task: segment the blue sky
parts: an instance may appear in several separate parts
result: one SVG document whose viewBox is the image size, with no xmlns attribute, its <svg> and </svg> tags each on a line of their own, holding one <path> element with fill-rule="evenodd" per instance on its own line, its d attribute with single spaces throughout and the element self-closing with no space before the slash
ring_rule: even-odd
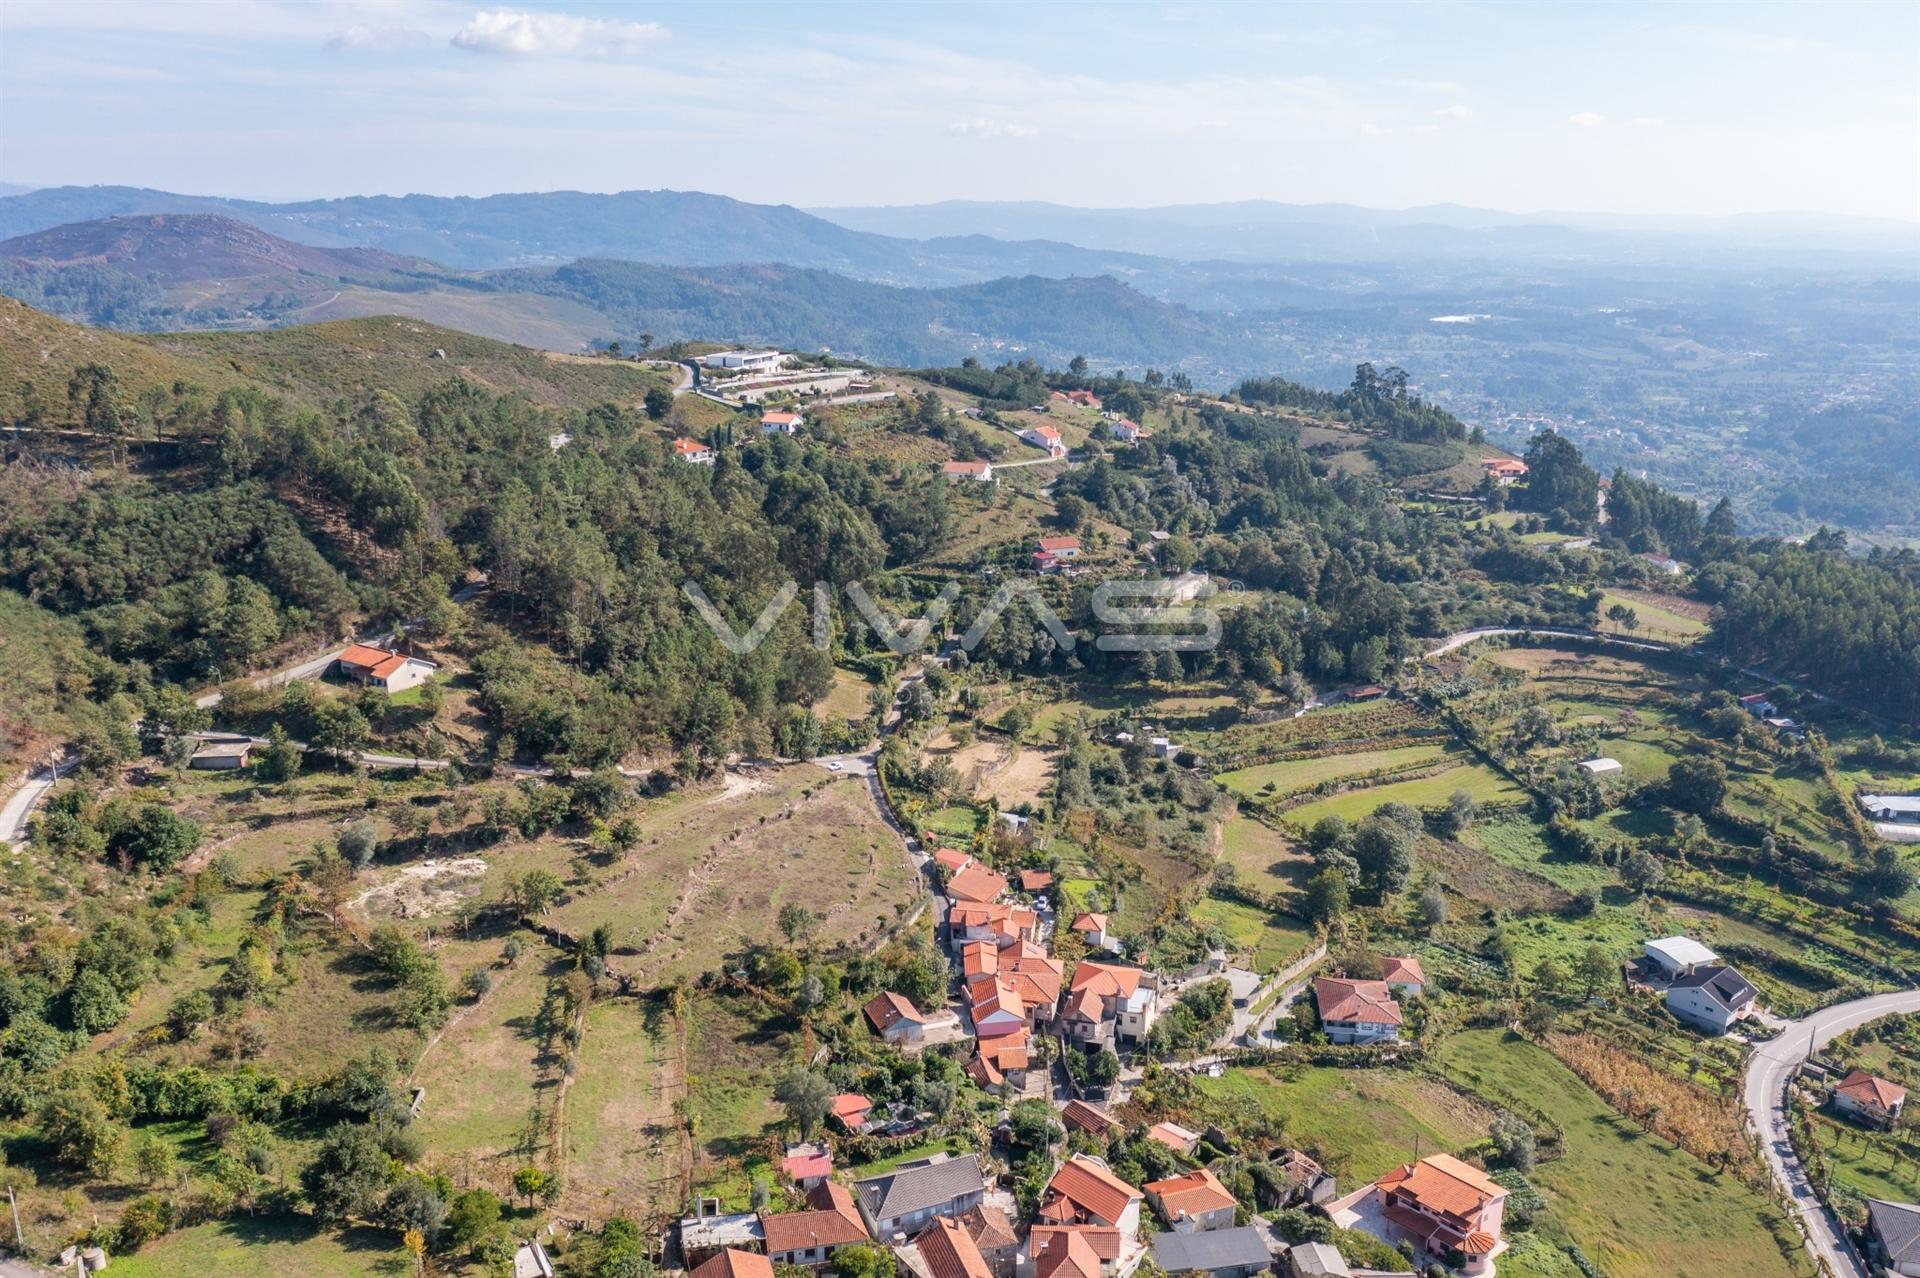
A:
<svg viewBox="0 0 1920 1278">
<path fill-rule="evenodd" d="M 1446 201 L 1505 209 L 1685 213 L 1815 210 L 1920 219 L 1920 5 L 1131 4 L 472 4 L 441 0 L 179 3 L 162 0 L 8 0 L 0 6 L 0 179 L 35 184 L 109 182 L 276 199 L 352 194 L 674 187 L 805 206 L 979 198 L 1129 205 L 1258 198 L 1398 207 Z"/>
</svg>

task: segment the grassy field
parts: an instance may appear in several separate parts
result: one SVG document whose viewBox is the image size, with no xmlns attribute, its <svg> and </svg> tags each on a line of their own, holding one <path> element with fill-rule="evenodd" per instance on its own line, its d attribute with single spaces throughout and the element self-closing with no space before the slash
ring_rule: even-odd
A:
<svg viewBox="0 0 1920 1278">
<path fill-rule="evenodd" d="M 833 689 L 812 707 L 816 716 L 826 720 L 861 719 L 869 713 L 868 697 L 874 685 L 857 674 L 843 670 L 835 670 Z"/>
<path fill-rule="evenodd" d="M 1235 951 L 1246 956 L 1254 970 L 1265 972 L 1284 967 L 1313 944 L 1313 929 L 1305 921 L 1238 902 L 1206 897 L 1194 905 L 1192 914 L 1197 923 L 1219 925 Z"/>
<path fill-rule="evenodd" d="M 1221 858 L 1233 866 L 1241 882 L 1258 891 L 1291 895 L 1298 891 L 1316 867 L 1310 857 L 1275 830 L 1252 818 L 1235 815 L 1226 821 L 1221 832 Z"/>
<path fill-rule="evenodd" d="M 666 1017 L 651 1027 L 637 1005 L 624 1000 L 598 1002 L 589 1009 L 576 1072 L 565 1099 L 568 1202 L 594 1218 L 618 1213 L 644 1219 L 649 1209 L 678 1200 L 686 1150 L 673 1104 L 684 1094 L 684 1074 L 679 1064 L 677 1035 Z"/>
<path fill-rule="evenodd" d="M 1343 1193 L 1414 1157 L 1416 1142 L 1421 1153 L 1463 1152 L 1486 1139 L 1495 1111 L 1435 1079 L 1408 1071 L 1311 1068 L 1284 1071 L 1263 1069 L 1231 1069 L 1219 1079 L 1196 1076 L 1195 1085 L 1214 1099 L 1251 1104 L 1284 1123 L 1288 1141 L 1312 1154 L 1339 1177 Z"/>
<path fill-rule="evenodd" d="M 1389 768 L 1406 768 L 1439 761 L 1447 752 L 1444 746 L 1435 744 L 1322 756 L 1262 765 L 1221 774 L 1216 779 L 1221 786 L 1242 797 L 1279 797 L 1302 790 L 1323 782 Z"/>
<path fill-rule="evenodd" d="M 1389 784 L 1340 794 L 1287 810 L 1286 820 L 1305 830 L 1326 815 L 1338 815 L 1351 822 L 1357 822 L 1382 804 L 1398 801 L 1420 807 L 1443 805 L 1455 790 L 1464 789 L 1480 803 L 1505 802 L 1524 797 L 1522 792 L 1503 776 L 1480 764 L 1466 764 L 1426 778 Z"/>
<path fill-rule="evenodd" d="M 1674 1275 L 1738 1274 L 1746 1278 L 1811 1275 L 1811 1264 L 1775 1207 L 1764 1197 L 1621 1118 L 1569 1070 L 1542 1049 L 1497 1030 L 1475 1030 L 1454 1035 L 1440 1049 L 1439 1064 L 1446 1074 L 1491 1102 L 1548 1114 L 1566 1132 L 1562 1155 L 1538 1165 L 1531 1177 L 1573 1239 L 1613 1278 L 1669 1278 Z M 1776 1240 L 1776 1230 L 1788 1241 L 1786 1251 Z"/>
<path fill-rule="evenodd" d="M 413 1263 L 393 1233 L 365 1226 L 334 1233 L 314 1231 L 308 1218 L 283 1215 L 240 1215 L 168 1234 L 130 1255 L 113 1255 L 110 1272 L 117 1278 L 179 1278 L 183 1275 L 218 1275 L 228 1278 L 401 1278 L 413 1272 Z"/>
<path fill-rule="evenodd" d="M 1690 642 L 1707 632 L 1706 607 L 1690 600 L 1639 591 L 1610 591 L 1603 594 L 1597 626 L 1601 630 L 1621 634 L 1634 634 L 1677 642 Z M 1639 625 L 1632 631 L 1606 616 L 1607 611 L 1618 604 L 1634 611 Z"/>
<path fill-rule="evenodd" d="M 544 967 L 534 952 L 523 956 L 515 968 L 498 976 L 494 988 L 482 1003 L 463 1012 L 421 1061 L 413 1080 L 428 1091 L 417 1123 L 431 1150 L 499 1164 L 496 1169 L 510 1171 L 509 1163 L 527 1158 L 547 1143 L 540 1120 L 551 1103 L 558 1062 L 544 1055 L 537 1019 L 547 996 L 548 981 L 565 969 L 558 960 Z"/>
<path fill-rule="evenodd" d="M 651 985 L 713 971 L 725 954 L 766 938 L 771 920 L 791 901 L 819 916 L 815 940 L 823 946 L 872 936 L 892 925 L 914 892 L 898 837 L 881 821 L 864 783 L 805 764 L 729 777 L 725 789 L 695 795 L 659 814 L 642 814 L 642 842 L 627 865 L 551 912 L 548 921 L 578 936 L 607 923 L 616 941 L 610 965 Z"/>
<path fill-rule="evenodd" d="M 1862 1196 L 1901 1202 L 1920 1202 L 1920 1169 L 1911 1158 L 1895 1158 L 1888 1143 L 1849 1124 L 1821 1114 L 1814 1120 L 1831 1172 L 1831 1183 L 1835 1189 Z"/>
</svg>

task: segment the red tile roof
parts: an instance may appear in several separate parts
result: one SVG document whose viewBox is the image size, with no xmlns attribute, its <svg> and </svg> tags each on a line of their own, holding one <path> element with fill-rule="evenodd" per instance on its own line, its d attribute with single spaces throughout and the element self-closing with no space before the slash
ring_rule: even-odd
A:
<svg viewBox="0 0 1920 1278">
<path fill-rule="evenodd" d="M 784 1157 L 781 1164 L 782 1175 L 791 1180 L 799 1181 L 822 1177 L 831 1173 L 833 1165 L 831 1155 L 824 1153 L 809 1153 Z"/>
<path fill-rule="evenodd" d="M 950 461 L 943 463 L 943 473 L 950 475 L 978 475 L 988 472 L 991 468 L 991 463 L 982 461 Z"/>
<path fill-rule="evenodd" d="M 972 862 L 972 857 L 967 853 L 948 847 L 942 847 L 935 852 L 932 858 L 936 864 L 952 872 L 957 872 Z"/>
<path fill-rule="evenodd" d="M 1035 1267 L 1035 1278 L 1100 1278 L 1101 1260 L 1093 1235 L 1096 1231 L 1057 1227 L 1035 1226 L 1030 1235 L 1030 1245 Z M 1118 1255 L 1118 1235 L 1116 1230 L 1107 1229 L 1098 1232 L 1111 1235 L 1116 1260 Z"/>
<path fill-rule="evenodd" d="M 1131 1201 L 1141 1197 L 1140 1191 L 1121 1180 L 1101 1164 L 1084 1155 L 1075 1155 L 1067 1160 L 1054 1174 L 1046 1189 L 1046 1198 L 1051 1203 L 1070 1202 L 1077 1208 L 1076 1215 L 1085 1215 L 1100 1223 L 1116 1225 Z"/>
<path fill-rule="evenodd" d="M 1158 1200 L 1159 1208 L 1171 1222 L 1187 1217 L 1197 1217 L 1208 1212 L 1234 1206 L 1237 1201 L 1211 1171 L 1202 1168 L 1182 1176 L 1149 1183 L 1144 1188 L 1147 1194 Z"/>
<path fill-rule="evenodd" d="M 388 660 L 393 654 L 388 650 L 368 645 L 353 644 L 340 653 L 338 660 L 343 666 L 371 669 Z"/>
<path fill-rule="evenodd" d="M 673 447 L 678 455 L 685 456 L 711 451 L 708 445 L 696 440 L 680 437 L 673 440 Z"/>
<path fill-rule="evenodd" d="M 1083 961 L 1076 967 L 1071 984 L 1073 992 L 1090 991 L 1105 997 L 1130 998 L 1138 989 L 1142 973 L 1142 969 L 1092 961 Z"/>
<path fill-rule="evenodd" d="M 1072 930 L 1078 932 L 1105 932 L 1107 924 L 1107 916 L 1103 913 L 1095 913 L 1090 912 L 1080 914 L 1074 919 L 1071 925 Z"/>
<path fill-rule="evenodd" d="M 937 1217 L 928 1229 L 921 1233 L 915 1241 L 921 1256 L 933 1278 L 993 1278 L 990 1269 L 971 1235 L 957 1221 Z"/>
<path fill-rule="evenodd" d="M 864 1006 L 865 1014 L 876 1030 L 883 1033 L 904 1021 L 916 1024 L 923 1024 L 925 1019 L 904 996 L 890 990 L 877 995 Z"/>
<path fill-rule="evenodd" d="M 1062 1111 L 1062 1120 L 1069 1130 L 1077 1129 L 1085 1131 L 1099 1138 L 1120 1125 L 1117 1119 L 1087 1102 L 1075 1099 L 1069 1101 Z"/>
<path fill-rule="evenodd" d="M 951 899 L 985 904 L 995 901 L 1007 891 L 1008 884 L 1005 878 L 982 866 L 976 864 L 967 866 L 954 874 L 947 886 L 947 894 Z"/>
<path fill-rule="evenodd" d="M 729 1248 L 721 1251 L 691 1271 L 690 1278 L 774 1278 L 773 1265 L 765 1255 Z"/>
<path fill-rule="evenodd" d="M 964 977 L 990 976 L 998 972 L 998 947 L 988 941 L 974 941 L 964 945 L 962 951 L 962 968 Z"/>
<path fill-rule="evenodd" d="M 1430 1156 L 1414 1164 L 1400 1166 L 1375 1182 L 1384 1191 L 1398 1191 L 1424 1209 L 1460 1219 L 1472 1219 L 1487 1204 L 1506 1195 L 1507 1191 L 1478 1169 L 1452 1156 L 1443 1154 Z"/>
<path fill-rule="evenodd" d="M 1018 1238 L 1013 1223 L 1003 1210 L 983 1202 L 962 1215 L 959 1219 L 977 1245 L 984 1250 L 994 1250 L 1018 1245 Z"/>
<path fill-rule="evenodd" d="M 808 1194 L 810 1210 L 762 1216 L 761 1221 L 769 1254 L 804 1251 L 819 1247 L 834 1247 L 870 1240 L 871 1236 L 865 1226 L 850 1191 L 834 1182 L 827 1180 Z"/>
<path fill-rule="evenodd" d="M 1051 873 L 1039 870 L 1021 870 L 1019 876 L 1022 889 L 1030 893 L 1035 893 L 1047 890 L 1053 885 L 1053 877 Z"/>
<path fill-rule="evenodd" d="M 1835 1088 L 1836 1093 L 1847 1096 L 1858 1103 L 1867 1104 L 1887 1111 L 1903 1102 L 1906 1096 L 1906 1090 L 1896 1084 L 1856 1069 L 1845 1076 Z"/>
<path fill-rule="evenodd" d="M 1384 981 L 1322 977 L 1315 980 L 1315 1003 L 1323 1021 L 1394 1025 L 1402 1024 L 1402 1012 Z"/>
<path fill-rule="evenodd" d="M 854 1126 L 865 1122 L 872 1109 L 872 1103 L 866 1098 L 854 1093 L 844 1093 L 835 1097 L 832 1102 L 832 1114 L 847 1126 Z"/>
<path fill-rule="evenodd" d="M 1171 1122 L 1159 1122 L 1148 1128 L 1148 1137 L 1183 1153 L 1191 1149 L 1199 1138 L 1199 1134 Z"/>
<path fill-rule="evenodd" d="M 1064 550 L 1079 550 L 1081 541 L 1076 537 L 1068 536 L 1040 537 L 1037 544 L 1041 550 L 1052 553 L 1057 553 Z"/>
<path fill-rule="evenodd" d="M 1390 956 L 1382 959 L 1383 979 L 1390 984 L 1395 982 L 1425 984 L 1426 978 L 1421 965 L 1416 958 Z"/>
</svg>

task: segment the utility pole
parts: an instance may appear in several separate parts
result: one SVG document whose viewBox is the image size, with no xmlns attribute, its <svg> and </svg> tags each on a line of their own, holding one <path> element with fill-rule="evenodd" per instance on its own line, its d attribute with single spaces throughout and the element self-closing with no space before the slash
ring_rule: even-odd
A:
<svg viewBox="0 0 1920 1278">
<path fill-rule="evenodd" d="M 26 1250 L 14 1188 L 11 1184 L 7 1189 L 17 1250 L 23 1255 Z"/>
</svg>

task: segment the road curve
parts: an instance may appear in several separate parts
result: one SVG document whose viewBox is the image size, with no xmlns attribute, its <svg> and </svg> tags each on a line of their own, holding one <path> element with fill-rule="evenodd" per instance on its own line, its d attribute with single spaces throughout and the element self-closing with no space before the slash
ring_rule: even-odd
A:
<svg viewBox="0 0 1920 1278">
<path fill-rule="evenodd" d="M 78 759 L 66 759 L 45 767 L 34 770 L 23 783 L 8 796 L 0 807 L 0 844 L 17 845 L 26 842 L 29 822 L 38 803 L 51 789 L 57 780 L 77 763 Z"/>
<path fill-rule="evenodd" d="M 1840 1034 L 1891 1014 L 1920 1012 L 1920 990 L 1908 990 L 1873 996 L 1826 1008 L 1787 1026 L 1776 1038 L 1757 1047 L 1748 1063 L 1742 1096 L 1748 1120 L 1756 1131 L 1771 1175 L 1785 1193 L 1805 1233 L 1808 1249 L 1834 1278 L 1868 1278 L 1851 1247 L 1846 1242 L 1838 1222 L 1817 1195 L 1790 1142 L 1786 1106 L 1787 1089 L 1798 1065 L 1812 1052 Z"/>
</svg>

